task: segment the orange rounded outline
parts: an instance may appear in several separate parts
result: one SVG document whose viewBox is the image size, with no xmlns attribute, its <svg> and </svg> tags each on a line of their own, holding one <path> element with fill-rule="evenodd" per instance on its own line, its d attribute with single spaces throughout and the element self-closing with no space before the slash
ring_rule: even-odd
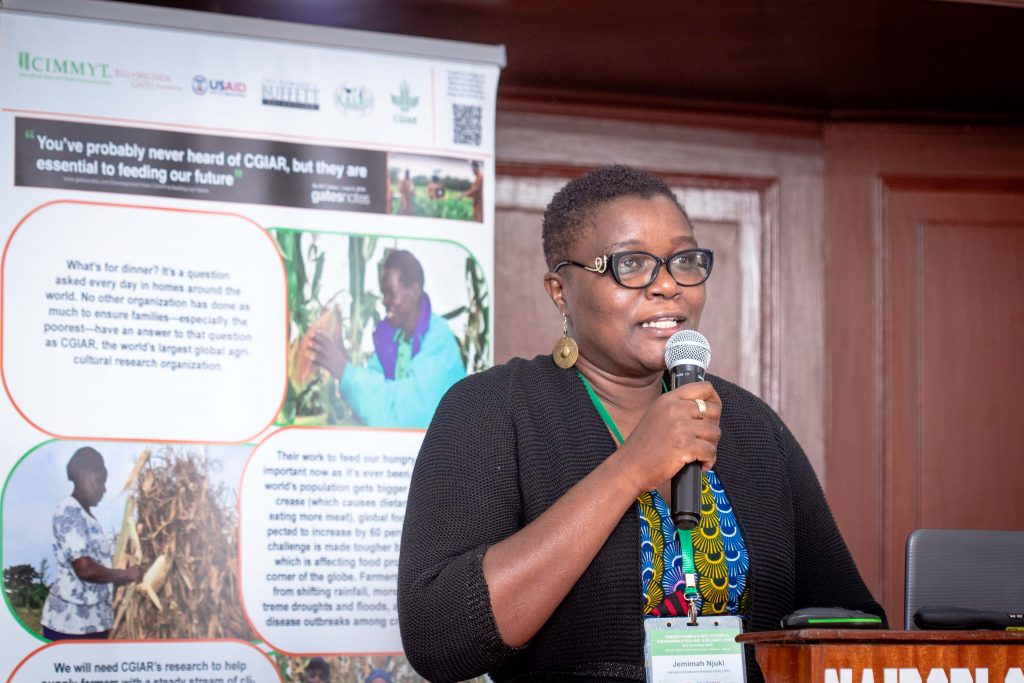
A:
<svg viewBox="0 0 1024 683">
<path fill-rule="evenodd" d="M 190 643 L 239 643 L 255 650 L 266 659 L 277 676 L 280 683 L 284 683 L 276 664 L 267 653 L 261 650 L 252 643 L 239 639 L 228 638 L 226 639 L 165 639 L 143 640 L 80 640 L 52 641 L 31 651 L 19 661 L 6 680 L 10 683 L 20 668 L 44 649 L 55 647 L 83 646 L 94 647 L 107 645 L 134 644 L 151 645 Z"/>
<path fill-rule="evenodd" d="M 44 203 L 32 209 L 21 218 L 11 232 L 4 246 L 0 263 L 0 290 L 7 291 L 3 281 L 6 276 L 6 260 L 9 246 L 15 234 L 30 217 L 43 209 L 56 204 L 73 204 L 176 212 L 225 216 L 239 218 L 252 224 L 270 241 L 280 265 L 285 295 L 284 318 L 284 369 L 280 402 L 267 424 L 254 434 L 232 441 L 221 441 L 206 439 L 172 439 L 142 435 L 129 437 L 113 437 L 62 435 L 45 429 L 29 418 L 19 407 L 9 389 L 4 369 L 3 346 L 4 333 L 3 324 L 4 297 L 0 297 L 0 381 L 11 404 L 23 420 L 44 434 L 64 440 L 81 440 L 100 439 L 110 441 L 154 441 L 172 443 L 244 444 L 273 426 L 287 395 L 287 380 L 289 329 L 289 314 L 287 308 L 287 275 L 284 263 L 277 245 L 268 230 L 255 221 L 241 214 L 230 212 L 135 204 L 66 199 L 59 199 Z"/>
<path fill-rule="evenodd" d="M 291 430 L 314 431 L 330 431 L 413 432 L 426 433 L 426 429 L 406 428 L 377 428 L 361 426 L 336 426 L 332 427 L 312 426 L 288 426 L 275 430 L 254 445 L 248 459 L 243 467 L 239 487 L 238 503 L 239 513 L 238 542 L 238 557 L 239 597 L 243 615 L 253 632 L 275 652 L 289 656 L 404 656 L 404 651 L 364 652 L 318 652 L 312 653 L 287 651 L 279 648 L 265 638 L 261 630 L 257 628 L 250 615 L 245 601 L 242 577 L 243 538 L 242 527 L 245 518 L 242 512 L 243 497 L 242 491 L 247 472 L 255 454 L 269 439 L 284 431 Z"/>
<path fill-rule="evenodd" d="M 0 490 L 0 521 L 4 521 L 3 509 L 6 504 L 6 497 L 12 476 L 33 453 L 48 445 L 63 441 L 59 439 L 49 439 L 38 443 L 23 454 L 14 462 L 8 470 Z M 29 635 L 41 641 L 47 642 L 41 632 L 34 631 L 19 617 L 10 601 L 9 597 L 5 593 L 2 597 L 12 617 L 22 628 Z M 5 529 L 0 526 L 0 562 L 5 558 L 3 541 Z M 109 441 L 126 442 L 122 439 L 89 439 L 88 441 L 101 444 Z M 239 479 L 238 486 L 235 490 L 237 496 L 241 485 L 241 478 L 248 464 L 248 458 Z M 162 642 L 166 640 L 186 640 L 194 642 L 190 639 L 150 639 L 154 642 Z M 239 447 L 251 445 L 249 460 L 256 445 L 252 444 L 238 444 Z M 109 642 L 135 642 L 131 641 L 116 639 Z M 139 441 L 140 446 L 152 442 Z M 187 442 L 201 445 L 207 442 Z M 239 639 L 215 639 L 219 640 L 241 640 Z M 243 617 L 246 615 L 243 606 Z M 241 592 L 238 597 L 241 601 Z"/>
</svg>

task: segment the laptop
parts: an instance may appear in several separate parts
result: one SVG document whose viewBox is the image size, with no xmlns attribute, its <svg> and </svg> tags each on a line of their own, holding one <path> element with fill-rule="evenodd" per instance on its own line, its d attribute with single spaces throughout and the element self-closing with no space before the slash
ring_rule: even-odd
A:
<svg viewBox="0 0 1024 683">
<path fill-rule="evenodd" d="M 905 629 L 919 630 L 913 616 L 922 607 L 960 609 L 944 611 L 932 609 L 925 624 L 928 628 L 996 628 L 995 624 L 1005 620 L 1009 627 L 1020 621 L 1024 612 L 1024 531 L 918 529 L 909 535 L 906 548 L 905 603 Z"/>
</svg>

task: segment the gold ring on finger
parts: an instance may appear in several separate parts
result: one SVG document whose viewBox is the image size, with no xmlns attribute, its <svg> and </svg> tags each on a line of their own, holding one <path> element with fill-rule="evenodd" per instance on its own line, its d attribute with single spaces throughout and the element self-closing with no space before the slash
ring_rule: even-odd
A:
<svg viewBox="0 0 1024 683">
<path fill-rule="evenodd" d="M 707 414 L 707 410 L 706 403 L 703 399 L 696 398 L 692 400 L 694 400 L 698 408 L 699 414 L 698 419 L 703 420 Z"/>
</svg>

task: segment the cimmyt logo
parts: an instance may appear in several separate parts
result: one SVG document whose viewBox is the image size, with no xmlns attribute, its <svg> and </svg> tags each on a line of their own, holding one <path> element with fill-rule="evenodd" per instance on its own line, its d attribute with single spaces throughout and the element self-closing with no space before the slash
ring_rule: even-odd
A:
<svg viewBox="0 0 1024 683">
<path fill-rule="evenodd" d="M 113 75 L 111 66 L 107 63 L 63 58 L 31 53 L 27 51 L 18 51 L 18 68 L 21 76 L 58 80 L 105 84 L 109 85 Z"/>
</svg>

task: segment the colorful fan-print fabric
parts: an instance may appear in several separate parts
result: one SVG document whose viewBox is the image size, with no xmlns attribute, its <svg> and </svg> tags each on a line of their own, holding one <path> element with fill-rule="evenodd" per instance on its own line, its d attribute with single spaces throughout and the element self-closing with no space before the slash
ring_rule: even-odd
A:
<svg viewBox="0 0 1024 683">
<path fill-rule="evenodd" d="M 691 531 L 698 590 L 697 607 L 700 615 L 747 613 L 747 576 L 749 561 L 747 550 L 730 503 L 720 482 L 712 470 L 704 474 L 701 490 L 701 518 L 699 526 Z M 641 583 L 643 596 L 643 613 L 650 616 L 674 616 L 686 613 L 683 595 L 685 584 L 678 536 L 668 506 L 657 490 L 643 493 L 637 500 L 639 514 Z"/>
</svg>

